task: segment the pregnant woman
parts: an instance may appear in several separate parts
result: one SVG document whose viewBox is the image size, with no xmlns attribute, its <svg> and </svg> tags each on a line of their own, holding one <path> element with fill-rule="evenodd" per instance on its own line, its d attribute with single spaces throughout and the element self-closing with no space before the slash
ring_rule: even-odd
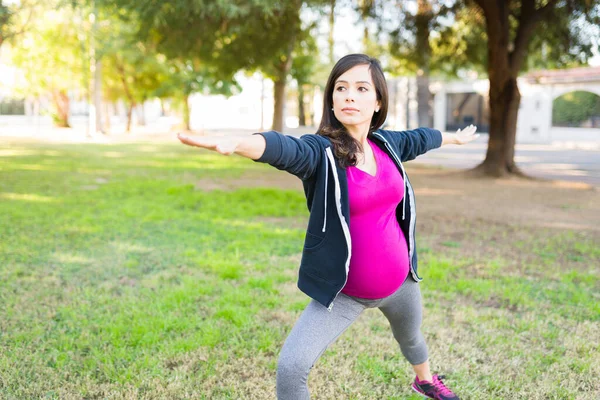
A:
<svg viewBox="0 0 600 400">
<path fill-rule="evenodd" d="M 403 132 L 379 129 L 386 120 L 388 104 L 387 84 L 379 62 L 364 54 L 351 54 L 340 59 L 332 69 L 325 88 L 323 115 L 317 132 L 297 138 L 271 131 L 252 135 L 221 137 L 190 137 L 179 135 L 179 140 L 185 144 L 213 150 L 225 155 L 234 153 L 287 171 L 302 180 L 310 214 L 299 272 L 298 287 L 312 299 L 295 324 L 281 350 L 277 370 L 277 398 L 283 400 L 310 399 L 307 381 L 310 370 L 327 348 L 368 308 L 378 308 L 388 320 L 394 336 L 403 354 L 415 371 L 413 390 L 428 398 L 446 400 L 459 398 L 442 381 L 441 377 L 430 372 L 428 348 L 421 332 L 422 310 L 415 238 L 415 195 L 402 163 L 446 144 L 465 144 L 476 138 L 474 125 L 449 135 L 426 127 Z"/>
</svg>

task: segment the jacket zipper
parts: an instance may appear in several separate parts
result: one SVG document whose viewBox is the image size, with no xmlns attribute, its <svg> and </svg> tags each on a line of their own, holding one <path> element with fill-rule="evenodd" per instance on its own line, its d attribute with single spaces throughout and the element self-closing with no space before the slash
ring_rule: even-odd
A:
<svg viewBox="0 0 600 400">
<path fill-rule="evenodd" d="M 414 203 L 414 192 L 407 177 L 403 166 L 395 152 L 391 147 L 386 139 L 373 131 L 373 135 L 379 138 L 384 144 L 400 168 L 405 182 L 403 186 L 403 210 L 402 219 L 405 220 L 406 200 L 407 191 L 406 188 L 409 187 L 410 202 L 411 210 L 415 210 Z M 411 217 L 409 223 L 409 240 L 410 248 L 409 255 L 410 271 L 416 281 L 421 281 L 412 268 L 412 259 L 414 252 L 414 230 L 416 221 L 415 212 L 411 212 Z"/>
<path fill-rule="evenodd" d="M 326 167 L 325 173 L 326 175 L 325 180 L 325 184 L 324 205 L 324 220 L 323 225 L 322 232 L 326 232 L 327 216 L 327 199 L 328 179 L 328 166 L 329 164 L 326 160 Z"/>
<path fill-rule="evenodd" d="M 341 224 L 347 244 L 348 250 L 348 256 L 345 265 L 345 279 L 344 284 L 336 294 L 332 301 L 328 307 L 328 311 L 332 312 L 331 311 L 335 300 L 345 285 L 347 281 L 349 269 L 349 265 L 351 256 L 351 241 L 349 229 L 348 225 L 342 213 L 341 206 L 341 190 L 338 176 L 333 155 L 330 147 L 326 147 L 326 154 L 328 158 L 332 165 L 332 170 L 334 179 L 335 187 L 335 201 L 336 207 Z"/>
<path fill-rule="evenodd" d="M 414 236 L 414 231 L 416 223 L 416 216 L 414 198 L 414 190 L 413 190 L 409 180 L 405 174 L 406 183 L 409 189 L 410 203 L 411 211 L 412 209 L 409 227 L 409 239 L 410 243 L 409 260 L 412 264 L 412 259 L 415 247 Z M 411 267 L 411 272 L 416 281 L 420 281 L 421 280 Z"/>
</svg>

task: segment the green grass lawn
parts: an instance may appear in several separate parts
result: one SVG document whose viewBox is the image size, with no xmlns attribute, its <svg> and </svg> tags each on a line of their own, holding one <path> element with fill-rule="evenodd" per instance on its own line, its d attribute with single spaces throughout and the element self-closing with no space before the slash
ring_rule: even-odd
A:
<svg viewBox="0 0 600 400">
<path fill-rule="evenodd" d="M 301 191 L 255 186 L 254 178 L 276 176 L 272 168 L 237 157 L 225 157 L 172 144 L 67 145 L 18 143 L 0 146 L 0 399 L 177 399 L 274 399 L 275 369 L 279 348 L 308 299 L 294 287 L 307 214 Z M 435 372 L 446 373 L 448 384 L 466 399 L 595 399 L 600 397 L 600 288 L 598 277 L 600 250 L 596 237 L 569 230 L 546 232 L 525 228 L 518 242 L 507 244 L 508 250 L 490 257 L 472 255 L 466 241 L 453 240 L 436 247 L 420 236 L 420 267 L 425 310 L 424 330 Z M 418 399 L 409 388 L 413 373 L 397 348 L 383 315 L 371 309 L 321 358 L 308 381 L 315 399 Z M 531 254 L 526 264 L 507 273 L 504 266 L 511 263 L 512 251 Z M 492 225 L 473 233 L 481 238 L 498 228 Z"/>
</svg>

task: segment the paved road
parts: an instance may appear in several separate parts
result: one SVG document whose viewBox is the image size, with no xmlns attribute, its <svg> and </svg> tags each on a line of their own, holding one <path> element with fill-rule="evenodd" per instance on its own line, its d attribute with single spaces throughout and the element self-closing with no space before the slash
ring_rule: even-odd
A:
<svg viewBox="0 0 600 400">
<path fill-rule="evenodd" d="M 532 176 L 542 178 L 584 182 L 600 188 L 600 135 L 599 143 L 574 146 L 566 144 L 547 145 L 533 144 L 517 144 L 515 151 L 515 160 L 518 166 L 526 173 Z M 430 152 L 418 158 L 415 162 L 458 168 L 473 168 L 484 160 L 487 147 L 487 138 L 482 136 L 475 142 L 465 146 L 458 146 L 450 145 Z"/>
</svg>

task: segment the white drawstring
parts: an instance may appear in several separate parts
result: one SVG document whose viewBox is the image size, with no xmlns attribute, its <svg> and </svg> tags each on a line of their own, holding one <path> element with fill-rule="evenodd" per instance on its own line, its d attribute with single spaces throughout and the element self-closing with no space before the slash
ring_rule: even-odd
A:
<svg viewBox="0 0 600 400">
<path fill-rule="evenodd" d="M 325 159 L 326 163 L 326 171 L 325 185 L 324 202 L 325 206 L 324 207 L 324 223 L 323 225 L 322 232 L 326 232 L 327 214 L 327 198 L 328 178 L 328 166 L 329 162 L 328 158 Z"/>
</svg>

